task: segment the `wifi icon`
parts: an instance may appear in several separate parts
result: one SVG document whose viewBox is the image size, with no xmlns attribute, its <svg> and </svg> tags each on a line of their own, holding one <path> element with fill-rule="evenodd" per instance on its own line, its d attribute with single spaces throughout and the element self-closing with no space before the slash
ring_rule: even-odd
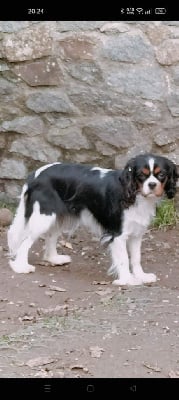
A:
<svg viewBox="0 0 179 400">
<path fill-rule="evenodd" d="M 136 10 L 139 14 L 143 14 L 143 8 L 136 8 Z"/>
</svg>

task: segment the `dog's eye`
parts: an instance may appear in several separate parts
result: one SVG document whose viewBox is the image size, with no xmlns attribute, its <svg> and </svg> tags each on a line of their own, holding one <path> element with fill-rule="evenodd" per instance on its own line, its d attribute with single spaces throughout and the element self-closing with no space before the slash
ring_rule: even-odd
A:
<svg viewBox="0 0 179 400">
<path fill-rule="evenodd" d="M 165 173 L 163 172 L 159 172 L 157 175 L 158 180 L 159 179 L 161 179 L 165 178 Z"/>
<path fill-rule="evenodd" d="M 142 181 L 143 181 L 148 178 L 148 175 L 147 175 L 143 172 L 142 171 L 137 174 L 137 178 Z"/>
</svg>

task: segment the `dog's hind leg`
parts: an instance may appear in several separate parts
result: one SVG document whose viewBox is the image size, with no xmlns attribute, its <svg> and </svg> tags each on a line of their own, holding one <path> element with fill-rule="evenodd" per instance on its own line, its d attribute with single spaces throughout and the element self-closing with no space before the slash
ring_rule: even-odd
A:
<svg viewBox="0 0 179 400">
<path fill-rule="evenodd" d="M 36 201 L 33 207 L 33 212 L 25 226 L 23 235 L 23 239 L 21 243 L 16 252 L 15 260 L 9 262 L 10 266 L 15 272 L 20 273 L 27 273 L 35 271 L 35 266 L 28 264 L 28 256 L 29 250 L 35 241 L 41 236 L 49 231 L 56 222 L 56 214 L 52 213 L 51 215 L 41 214 L 40 211 L 40 204 Z"/>
<path fill-rule="evenodd" d="M 25 204 L 24 195 L 28 187 L 26 183 L 23 187 L 22 192 L 20 197 L 20 201 L 14 218 L 12 223 L 8 230 L 7 237 L 9 252 L 10 257 L 15 257 L 18 249 L 23 240 L 24 236 L 25 228 L 26 223 L 24 215 L 25 215 Z"/>
<path fill-rule="evenodd" d="M 58 226 L 54 226 L 47 234 L 45 237 L 45 245 L 44 260 L 49 262 L 52 264 L 57 265 L 61 265 L 66 264 L 71 262 L 71 257 L 67 255 L 59 255 L 57 252 L 56 246 L 58 237 L 59 235 Z"/>
</svg>

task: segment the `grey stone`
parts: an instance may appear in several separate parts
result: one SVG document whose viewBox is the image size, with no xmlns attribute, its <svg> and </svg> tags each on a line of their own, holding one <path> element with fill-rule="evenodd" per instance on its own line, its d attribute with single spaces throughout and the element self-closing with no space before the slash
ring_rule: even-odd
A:
<svg viewBox="0 0 179 400">
<path fill-rule="evenodd" d="M 81 35 L 77 37 L 73 36 L 67 36 L 56 42 L 54 50 L 54 55 L 56 56 L 60 56 L 61 59 L 66 61 L 71 60 L 75 61 L 82 60 L 93 60 L 94 58 L 94 54 L 96 43 L 93 38 L 89 37 L 85 37 L 84 35 Z"/>
<path fill-rule="evenodd" d="M 0 193 L 0 201 L 6 203 L 7 201 L 7 204 L 10 200 L 12 203 L 12 199 L 9 199 L 5 192 L 1 190 Z"/>
<path fill-rule="evenodd" d="M 9 33 L 16 32 L 20 30 L 28 27 L 29 26 L 29 22 L 25 21 L 0 21 L 0 31 L 6 33 L 6 32 Z"/>
<path fill-rule="evenodd" d="M 14 184 L 13 180 L 11 183 L 11 181 L 9 182 L 5 182 L 5 191 L 8 197 L 8 198 L 12 199 L 16 199 L 19 200 L 19 197 L 21 193 L 22 189 L 22 185 L 18 185 L 16 181 Z"/>
<path fill-rule="evenodd" d="M 54 126 L 60 130 L 60 129 L 69 128 L 67 127 L 73 126 L 77 124 L 77 119 L 73 118 L 64 117 L 57 113 L 49 113 L 45 114 L 44 115 L 44 121 L 49 124 Z"/>
<path fill-rule="evenodd" d="M 104 114 L 106 111 L 115 113 L 115 112 L 120 112 L 121 106 L 121 102 L 117 93 L 113 93 L 109 92 L 107 87 L 102 88 L 100 87 L 90 87 L 79 85 L 74 84 L 72 87 L 68 88 L 68 93 L 69 97 L 72 101 L 81 111 L 87 115 L 90 113 L 95 113 L 99 112 Z"/>
<path fill-rule="evenodd" d="M 176 139 L 179 138 L 179 125 L 174 125 L 172 126 L 164 127 L 154 132 L 154 136 L 153 137 L 154 143 L 155 143 L 159 146 L 165 146 L 172 143 L 175 143 Z"/>
<path fill-rule="evenodd" d="M 46 56 L 51 55 L 52 51 L 52 39 L 50 33 L 50 25 L 48 24 L 46 25 L 32 26 L 24 30 L 19 32 L 13 33 L 9 36 L 6 36 L 3 41 L 4 51 L 5 56 L 8 60 L 12 62 L 30 60 Z"/>
<path fill-rule="evenodd" d="M 12 83 L 3 78 L 0 78 L 0 96 L 5 95 L 13 94 L 12 93 L 13 91 L 15 87 L 16 86 Z"/>
<path fill-rule="evenodd" d="M 122 22 L 108 22 L 110 23 L 105 23 L 100 29 L 101 32 L 110 33 L 117 33 L 121 32 L 121 33 L 129 31 L 129 26 L 126 24 Z"/>
<path fill-rule="evenodd" d="M 96 119 L 92 122 L 87 123 L 83 128 L 83 132 L 87 137 L 95 145 L 96 140 L 100 140 L 119 149 L 124 149 L 134 144 L 138 136 L 138 132 L 134 125 L 129 121 L 124 120 L 116 117 L 115 118 L 105 117 L 102 119 Z"/>
<path fill-rule="evenodd" d="M 54 162 L 58 161 L 58 158 L 61 157 L 61 153 L 60 149 L 55 149 L 47 143 L 43 142 L 41 138 L 37 137 L 33 137 L 29 138 L 22 137 L 21 139 L 14 140 L 12 143 L 9 151 L 17 154 L 25 156 L 31 159 L 43 162 Z"/>
<path fill-rule="evenodd" d="M 42 112 L 53 112 L 70 113 L 68 114 L 73 113 L 76 111 L 74 107 L 69 100 L 67 95 L 63 91 L 59 89 L 55 91 L 52 89 L 46 89 L 41 92 L 37 92 L 29 96 L 26 102 L 27 107 L 37 113 Z"/>
<path fill-rule="evenodd" d="M 115 158 L 115 168 L 122 169 L 120 168 L 124 168 L 125 164 L 132 158 L 140 154 L 144 154 L 146 152 L 150 152 L 151 150 L 151 143 L 150 143 L 144 139 L 144 141 L 142 138 L 141 143 L 136 143 L 134 146 L 130 147 L 126 154 L 116 155 Z"/>
<path fill-rule="evenodd" d="M 159 67 L 153 66 L 146 66 L 148 67 L 140 66 L 136 66 L 125 68 L 110 68 L 110 70 L 105 71 L 106 82 L 110 87 L 114 89 L 118 92 L 130 96 L 138 96 L 146 99 L 157 100 L 164 100 L 166 92 L 165 74 Z"/>
<path fill-rule="evenodd" d="M 23 161 L 20 160 L 18 161 L 14 159 L 9 159 L 5 158 L 1 161 L 0 166 L 0 174 L 1 178 L 14 179 L 23 179 L 25 178 L 27 173 L 27 169 Z"/>
<path fill-rule="evenodd" d="M 156 49 L 156 57 L 158 62 L 163 65 L 171 65 L 177 62 L 179 62 L 179 39 L 169 39 L 162 42 L 162 44 L 157 48 Z"/>
<path fill-rule="evenodd" d="M 112 155 L 116 154 L 116 148 L 112 147 L 105 143 L 101 140 L 97 141 L 95 141 L 95 147 L 97 151 L 98 151 L 100 155 L 101 154 L 105 156 L 112 156 Z"/>
<path fill-rule="evenodd" d="M 179 152 L 177 149 L 177 151 L 166 154 L 166 158 L 167 157 L 172 161 L 178 166 L 179 166 Z"/>
<path fill-rule="evenodd" d="M 18 91 L 15 92 L 14 90 L 10 95 L 6 95 L 0 96 L 0 122 L 13 119 L 18 115 L 21 114 L 21 110 L 24 106 L 24 100 L 23 98 Z M 27 111 L 26 109 L 25 112 Z"/>
<path fill-rule="evenodd" d="M 179 21 L 162 21 L 162 23 L 170 26 L 179 26 Z"/>
<path fill-rule="evenodd" d="M 172 91 L 168 97 L 167 102 L 169 109 L 172 115 L 172 116 L 177 117 L 179 116 L 179 90 L 177 87 L 177 89 Z"/>
<path fill-rule="evenodd" d="M 56 22 L 57 26 L 57 30 L 61 32 L 76 31 L 86 31 L 91 30 L 98 29 L 103 25 L 105 21 L 58 21 Z"/>
<path fill-rule="evenodd" d="M 171 34 L 170 28 L 168 26 L 161 24 L 163 25 L 153 25 L 150 20 L 150 23 L 146 25 L 145 32 L 147 35 L 147 36 L 152 44 L 152 45 L 157 46 L 164 42 L 166 40 L 170 38 Z"/>
<path fill-rule="evenodd" d="M 22 117 L 18 117 L 10 121 L 4 121 L 0 126 L 0 132 L 9 132 L 7 131 L 30 135 L 32 136 L 41 134 L 45 131 L 45 127 L 43 122 L 41 118 L 37 116 L 24 116 Z"/>
<path fill-rule="evenodd" d="M 106 40 L 103 47 L 100 52 L 102 56 L 110 59 L 113 61 L 117 61 L 134 63 L 148 59 L 152 60 L 154 55 L 154 51 L 151 45 L 144 36 L 134 33 L 130 34 L 126 34 L 116 35 L 114 37 L 108 38 Z"/>
<path fill-rule="evenodd" d="M 4 54 L 3 49 L 1 43 L 0 44 L 0 59 L 3 58 L 4 58 Z"/>
<path fill-rule="evenodd" d="M 59 85 L 62 80 L 63 75 L 61 70 L 56 59 L 54 58 L 47 58 L 49 59 L 38 61 L 32 62 L 27 64 L 19 65 L 15 66 L 13 70 L 16 75 L 20 78 L 24 80 L 28 85 L 33 86 L 42 86 Z"/>
<path fill-rule="evenodd" d="M 175 27 L 171 27 L 169 28 L 170 32 L 169 38 L 174 39 L 179 39 L 179 25 L 178 27 L 174 26 Z"/>
<path fill-rule="evenodd" d="M 140 100 L 137 102 L 133 99 L 129 98 L 131 99 L 131 104 L 133 104 L 133 109 L 131 115 L 131 120 L 137 122 L 137 123 L 148 124 L 156 124 L 156 122 L 161 120 L 162 116 L 162 111 L 163 111 L 161 103 L 154 101 L 144 101 Z"/>
<path fill-rule="evenodd" d="M 100 68 L 92 61 L 80 61 L 82 62 L 70 63 L 68 62 L 66 66 L 66 72 L 74 78 L 78 80 L 83 81 L 89 84 L 94 84 L 103 80 L 102 75 Z"/>
<path fill-rule="evenodd" d="M 136 98 L 127 95 L 123 93 L 119 93 L 115 90 L 110 89 L 105 85 L 103 85 L 103 88 L 99 87 L 87 87 L 80 85 L 74 85 L 70 88 L 68 90 L 69 97 L 76 106 L 84 113 L 89 116 L 89 113 L 97 113 L 109 115 L 115 115 L 117 116 L 122 115 L 131 116 L 132 120 L 143 123 L 154 123 L 161 118 L 161 103 L 158 103 L 150 101 L 144 101 L 139 98 L 136 102 Z"/>
<path fill-rule="evenodd" d="M 173 66 L 170 68 L 171 74 L 171 75 L 173 79 L 174 84 L 178 86 L 179 84 L 179 66 Z"/>
<path fill-rule="evenodd" d="M 62 148 L 76 150 L 84 149 L 88 149 L 91 147 L 87 140 L 85 136 L 83 136 L 80 129 L 76 127 L 72 127 L 64 129 L 60 129 L 57 127 L 53 127 L 48 130 L 47 139 L 49 143 L 53 143 L 53 144 Z"/>
<path fill-rule="evenodd" d="M 131 157 L 128 154 L 128 153 L 124 154 L 117 154 L 115 157 L 115 163 L 114 165 L 115 169 L 123 169 L 127 162 Z"/>
<path fill-rule="evenodd" d="M 2 77 L 6 79 L 8 81 L 16 84 L 17 85 L 19 84 L 20 78 L 15 75 L 12 70 L 8 69 L 9 70 L 5 70 L 1 72 Z"/>
<path fill-rule="evenodd" d="M 100 159 L 98 158 L 101 158 L 98 153 L 87 151 L 89 152 L 81 151 L 75 151 L 69 150 L 71 151 L 66 152 L 65 159 L 65 161 L 70 161 L 68 162 L 74 161 L 78 163 L 87 163 L 91 164 L 96 162 L 96 165 L 99 165 L 98 160 L 97 162 L 95 161 Z M 104 165 L 103 166 L 104 168 Z"/>
<path fill-rule="evenodd" d="M 2 61 L 0 63 L 0 72 L 6 71 L 9 70 L 9 67 L 6 62 Z"/>
<path fill-rule="evenodd" d="M 6 144 L 6 140 L 5 139 L 2 135 L 1 133 L 0 138 L 0 147 L 1 149 L 5 148 Z"/>
</svg>

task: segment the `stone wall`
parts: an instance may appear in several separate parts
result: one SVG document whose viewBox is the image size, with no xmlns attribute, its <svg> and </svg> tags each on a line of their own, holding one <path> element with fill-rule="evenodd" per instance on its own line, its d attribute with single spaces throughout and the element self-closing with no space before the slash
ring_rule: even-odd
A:
<svg viewBox="0 0 179 400">
<path fill-rule="evenodd" d="M 1 199 L 15 199 L 19 193 L 21 185 L 28 172 L 44 164 L 62 160 L 89 163 L 111 168 L 123 166 L 127 159 L 140 152 L 150 151 L 167 156 L 179 165 L 179 22 L 159 21 L 155 22 L 76 21 L 0 21 L 0 185 Z"/>
</svg>

